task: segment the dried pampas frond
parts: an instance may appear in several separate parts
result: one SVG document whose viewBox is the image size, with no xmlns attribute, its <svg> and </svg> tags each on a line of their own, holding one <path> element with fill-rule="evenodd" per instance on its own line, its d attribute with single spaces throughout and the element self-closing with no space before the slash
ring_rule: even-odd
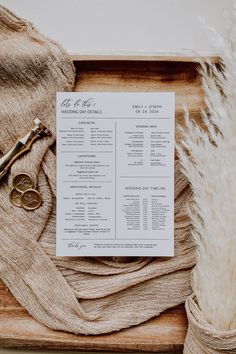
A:
<svg viewBox="0 0 236 354">
<path fill-rule="evenodd" d="M 191 214 L 193 225 L 193 235 L 197 248 L 197 263 L 193 273 L 193 291 L 196 296 L 198 304 L 206 320 L 217 330 L 225 331 L 236 329 L 236 2 L 234 8 L 230 25 L 229 38 L 225 41 L 211 29 L 211 36 L 223 52 L 223 62 L 220 66 L 210 62 L 202 64 L 201 71 L 203 87 L 206 98 L 207 113 L 203 111 L 202 116 L 205 126 L 205 130 L 191 120 L 187 110 L 185 110 L 185 119 L 187 128 L 184 128 L 183 135 L 184 137 L 178 149 L 184 171 L 192 186 L 194 197 L 194 204 Z"/>
</svg>

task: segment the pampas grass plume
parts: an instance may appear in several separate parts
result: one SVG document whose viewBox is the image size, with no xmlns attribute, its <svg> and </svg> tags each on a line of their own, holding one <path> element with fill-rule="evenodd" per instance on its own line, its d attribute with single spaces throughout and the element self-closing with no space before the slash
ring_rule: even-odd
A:
<svg viewBox="0 0 236 354">
<path fill-rule="evenodd" d="M 223 331 L 236 329 L 236 2 L 234 6 L 228 39 L 224 40 L 211 28 L 209 29 L 214 42 L 223 52 L 223 64 L 219 66 L 211 62 L 201 64 L 202 83 L 206 99 L 207 112 L 202 111 L 202 118 L 206 129 L 199 127 L 189 116 L 187 108 L 185 108 L 185 118 L 186 126 L 182 133 L 183 139 L 178 149 L 184 171 L 191 184 L 194 197 L 194 203 L 191 209 L 191 216 L 193 223 L 193 235 L 197 248 L 197 263 L 193 273 L 193 281 L 192 286 L 199 305 L 207 321 L 212 324 L 215 328 Z"/>
</svg>

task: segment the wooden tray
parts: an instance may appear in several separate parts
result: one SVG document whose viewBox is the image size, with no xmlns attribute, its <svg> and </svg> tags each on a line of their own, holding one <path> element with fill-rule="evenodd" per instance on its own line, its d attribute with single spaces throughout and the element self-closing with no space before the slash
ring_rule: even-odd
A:
<svg viewBox="0 0 236 354">
<path fill-rule="evenodd" d="M 71 350 L 104 351 L 165 352 L 177 352 L 182 350 L 187 328 L 187 321 L 183 305 L 167 311 L 160 316 L 138 326 L 108 335 L 92 336 L 75 335 L 58 331 L 51 330 L 35 321 L 17 302 L 0 280 L 0 347 L 6 347 Z M 176 91 L 176 121 L 181 124 L 182 118 L 182 105 L 187 103 L 194 118 L 199 119 L 199 110 L 203 103 L 203 95 L 199 78 L 197 61 L 193 58 L 135 57 L 135 61 L 128 57 L 94 57 L 77 57 L 76 65 L 78 72 L 74 91 Z"/>
</svg>

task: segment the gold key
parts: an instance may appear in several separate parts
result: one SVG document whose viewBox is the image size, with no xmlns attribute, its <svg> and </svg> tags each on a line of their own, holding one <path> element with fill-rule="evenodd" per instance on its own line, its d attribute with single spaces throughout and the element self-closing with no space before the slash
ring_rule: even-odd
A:
<svg viewBox="0 0 236 354">
<path fill-rule="evenodd" d="M 22 194 L 18 191 L 16 189 L 12 189 L 10 193 L 10 199 L 11 203 L 18 207 L 21 207 L 21 196 Z"/>
<path fill-rule="evenodd" d="M 35 186 L 34 187 L 34 182 L 30 176 L 28 174 L 24 173 L 19 173 L 21 174 L 16 175 L 13 180 L 13 187 L 19 192 L 23 192 L 29 189 L 33 189 Z"/>
<path fill-rule="evenodd" d="M 37 190 L 33 189 L 27 189 L 21 196 L 21 206 L 26 210 L 34 210 L 40 207 L 42 203 L 42 199 L 41 195 Z"/>
</svg>

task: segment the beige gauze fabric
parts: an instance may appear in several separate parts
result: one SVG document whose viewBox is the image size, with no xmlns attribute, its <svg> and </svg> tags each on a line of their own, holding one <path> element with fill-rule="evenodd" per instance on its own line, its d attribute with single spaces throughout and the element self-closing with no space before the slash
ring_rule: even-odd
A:
<svg viewBox="0 0 236 354">
<path fill-rule="evenodd" d="M 189 326 L 184 348 L 184 354 L 236 354 L 236 330 L 228 331 L 221 331 L 217 330 L 210 324 L 205 320 L 204 316 L 199 307 L 193 294 L 186 300 L 186 309 L 189 322 Z"/>
<path fill-rule="evenodd" d="M 191 198 L 191 191 L 177 161 L 175 168 L 175 258 L 109 258 L 55 257 L 55 225 L 56 221 L 55 208 L 55 168 L 56 162 L 55 155 L 51 146 L 55 140 L 55 117 L 56 91 L 72 91 L 75 77 L 75 69 L 66 54 L 60 46 L 44 37 L 28 22 L 17 17 L 4 8 L 0 6 L 0 151 L 5 154 L 18 139 L 24 136 L 32 127 L 34 118 L 38 117 L 52 130 L 53 136 L 40 139 L 34 143 L 31 150 L 13 164 L 9 176 L 0 182 L 0 277 L 20 303 L 40 322 L 51 328 L 84 334 L 100 334 L 122 329 L 145 321 L 167 309 L 183 302 L 191 292 L 190 283 L 190 271 L 195 262 L 195 253 L 190 233 L 191 225 L 186 208 Z M 9 198 L 13 177 L 20 172 L 30 174 L 42 195 L 43 205 L 35 211 L 26 211 L 11 204 Z"/>
</svg>

